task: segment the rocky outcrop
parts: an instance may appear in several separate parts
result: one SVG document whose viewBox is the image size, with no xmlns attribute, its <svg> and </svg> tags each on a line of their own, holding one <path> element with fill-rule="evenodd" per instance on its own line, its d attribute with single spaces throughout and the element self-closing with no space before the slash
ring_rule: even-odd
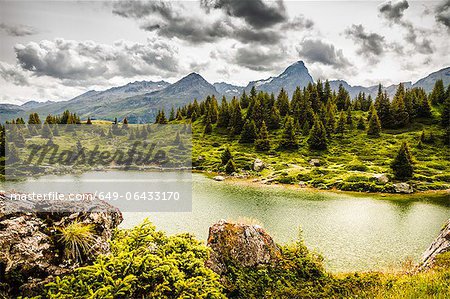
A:
<svg viewBox="0 0 450 299">
<path fill-rule="evenodd" d="M 423 270 L 428 269 L 433 266 L 436 256 L 443 253 L 450 251 L 450 218 L 441 230 L 438 236 L 435 240 L 425 252 L 422 256 L 421 262 L 419 266 L 419 270 Z"/>
<path fill-rule="evenodd" d="M 313 166 L 320 166 L 320 160 L 318 159 L 310 159 L 309 164 Z"/>
<path fill-rule="evenodd" d="M 409 194 L 414 192 L 413 187 L 410 185 L 406 183 L 395 183 L 397 184 L 393 184 L 394 189 L 396 193 L 402 193 Z"/>
<path fill-rule="evenodd" d="M 232 265 L 243 267 L 255 266 L 261 264 L 266 264 L 274 262 L 280 257 L 281 253 L 279 249 L 269 234 L 267 234 L 259 225 L 251 225 L 232 223 L 221 220 L 219 222 L 210 227 L 207 245 L 212 249 L 210 257 L 206 264 L 210 268 L 217 273 L 222 274 L 227 272 L 227 266 Z"/>
<path fill-rule="evenodd" d="M 39 291 L 39 287 L 51 280 L 53 276 L 66 274 L 101 253 L 107 253 L 109 249 L 109 242 L 113 231 L 122 222 L 122 216 L 119 210 L 104 202 L 97 199 L 77 201 L 41 202 L 25 200 L 13 201 L 9 194 L 0 193 L 0 293 L 15 296 L 19 293 L 23 295 L 36 295 Z M 82 262 L 70 260 L 64 256 L 64 245 L 60 242 L 61 236 L 57 228 L 63 228 L 75 222 L 91 226 L 93 237 L 89 256 Z"/>
</svg>

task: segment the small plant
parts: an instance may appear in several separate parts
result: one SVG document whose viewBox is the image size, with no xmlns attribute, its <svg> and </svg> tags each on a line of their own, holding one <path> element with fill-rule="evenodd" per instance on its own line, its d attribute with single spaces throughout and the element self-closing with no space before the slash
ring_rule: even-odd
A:
<svg viewBox="0 0 450 299">
<path fill-rule="evenodd" d="M 95 242 L 95 235 L 93 231 L 93 226 L 89 224 L 85 224 L 80 222 L 77 220 L 64 227 L 58 227 L 57 229 L 60 235 L 59 242 L 61 242 L 64 247 L 64 253 L 66 258 L 79 262 L 90 253 Z"/>
</svg>

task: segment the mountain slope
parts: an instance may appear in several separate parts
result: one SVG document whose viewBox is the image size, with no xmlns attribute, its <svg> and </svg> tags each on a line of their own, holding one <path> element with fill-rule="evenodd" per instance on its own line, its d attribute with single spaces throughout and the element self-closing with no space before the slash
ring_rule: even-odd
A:
<svg viewBox="0 0 450 299">
<path fill-rule="evenodd" d="M 283 88 L 287 91 L 290 97 L 294 92 L 298 85 L 302 88 L 308 85 L 308 83 L 314 83 L 313 79 L 308 70 L 302 61 L 299 61 L 287 67 L 283 73 L 276 77 L 271 77 L 267 79 L 263 80 L 255 81 L 250 82 L 244 90 L 249 91 L 254 85 L 257 90 L 267 91 L 265 92 L 277 94 Z"/>
<path fill-rule="evenodd" d="M 414 82 L 413 87 L 420 87 L 424 88 L 426 92 L 431 92 L 435 83 L 437 80 L 442 79 L 444 84 L 444 86 L 446 86 L 450 84 L 450 67 L 446 67 L 436 72 L 434 72 L 424 78 L 423 78 L 419 80 L 415 83 Z"/>
<path fill-rule="evenodd" d="M 238 86 L 226 83 L 227 82 L 220 82 L 218 83 L 214 83 L 213 85 L 216 89 L 219 95 L 225 96 L 226 98 L 230 98 L 230 99 L 235 96 L 240 97 L 244 89 L 244 87 L 242 86 Z"/>
</svg>

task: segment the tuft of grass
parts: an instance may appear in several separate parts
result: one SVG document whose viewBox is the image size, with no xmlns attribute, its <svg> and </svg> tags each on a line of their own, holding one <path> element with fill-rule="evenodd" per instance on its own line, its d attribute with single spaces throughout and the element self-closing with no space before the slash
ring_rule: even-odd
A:
<svg viewBox="0 0 450 299">
<path fill-rule="evenodd" d="M 78 262 L 82 262 L 85 257 L 91 253 L 93 246 L 96 242 L 93 227 L 91 224 L 85 224 L 77 220 L 64 227 L 58 227 L 56 228 L 60 235 L 59 240 L 64 248 L 64 253 L 65 257 L 71 260 Z"/>
</svg>

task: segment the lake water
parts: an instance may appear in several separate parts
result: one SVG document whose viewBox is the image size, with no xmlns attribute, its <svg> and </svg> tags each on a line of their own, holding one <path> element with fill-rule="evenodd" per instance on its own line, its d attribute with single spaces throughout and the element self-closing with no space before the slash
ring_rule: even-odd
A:
<svg viewBox="0 0 450 299">
<path fill-rule="evenodd" d="M 277 243 L 285 243 L 295 241 L 301 228 L 303 237 L 308 247 L 315 250 L 324 256 L 327 269 L 334 271 L 374 270 L 400 266 L 402 262 L 408 259 L 417 260 L 437 235 L 445 220 L 450 217 L 450 196 L 438 198 L 415 195 L 414 199 L 407 198 L 397 199 L 380 199 L 370 195 L 310 191 L 299 189 L 295 190 L 281 187 L 262 187 L 237 185 L 214 181 L 200 174 L 193 174 L 193 201 L 192 212 L 164 213 L 124 213 L 124 220 L 120 227 L 127 228 L 132 227 L 148 217 L 159 229 L 164 230 L 170 234 L 184 232 L 192 233 L 201 240 L 206 240 L 209 226 L 220 219 L 254 222 L 261 224 L 273 237 Z M 13 188 L 19 191 L 30 191 L 30 181 L 3 184 L 2 189 L 8 190 Z M 83 187 L 83 181 L 87 176 L 102 177 L 102 173 L 91 173 L 86 175 L 72 176 L 64 176 L 76 181 L 80 191 L 86 191 Z M 139 178 L 143 176 L 157 177 L 158 173 L 129 172 L 126 179 Z M 46 176 L 33 181 L 35 185 Z"/>
</svg>

